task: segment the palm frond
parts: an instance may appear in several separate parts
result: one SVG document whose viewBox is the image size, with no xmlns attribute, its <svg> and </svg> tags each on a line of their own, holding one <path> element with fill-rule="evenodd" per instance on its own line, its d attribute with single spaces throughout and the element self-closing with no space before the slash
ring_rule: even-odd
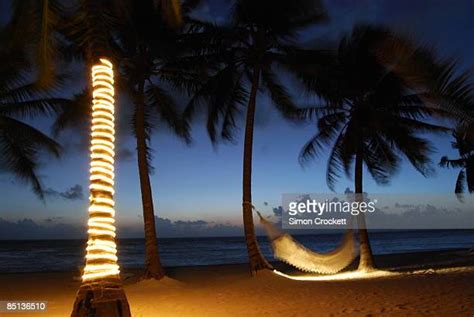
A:
<svg viewBox="0 0 474 317">
<path fill-rule="evenodd" d="M 344 135 L 345 134 L 341 133 L 336 140 L 333 146 L 327 162 L 326 175 L 326 182 L 330 190 L 334 191 L 336 182 L 339 177 L 343 169 L 342 152 L 343 143 Z"/>
<path fill-rule="evenodd" d="M 56 156 L 59 156 L 60 150 L 59 144 L 41 132 L 24 123 L 12 118 L 0 116 L 0 166 L 15 175 L 21 180 L 25 181 L 31 184 L 34 192 L 41 198 L 43 198 L 43 188 L 37 173 L 39 152 L 43 150 Z"/>
<path fill-rule="evenodd" d="M 124 9 L 120 7 L 121 3 L 109 0 L 81 0 L 78 4 L 74 11 L 75 13 L 62 27 L 61 31 L 65 34 L 67 38 L 73 45 L 75 51 L 73 55 L 82 55 L 90 62 L 92 58 L 106 54 L 110 58 L 116 58 L 117 52 L 112 48 L 116 47 L 114 32 L 118 25 L 121 17 L 120 13 Z"/>
<path fill-rule="evenodd" d="M 324 148 L 332 144 L 332 140 L 337 137 L 339 139 L 340 139 L 339 143 L 342 143 L 346 128 L 347 128 L 347 123 L 345 123 L 345 114 L 341 112 L 337 112 L 330 115 L 326 115 L 318 121 L 318 133 L 309 140 L 305 144 L 300 152 L 299 157 L 300 164 L 304 165 L 306 163 L 311 159 L 318 157 L 321 153 Z"/>
<path fill-rule="evenodd" d="M 469 192 L 472 193 L 474 192 L 474 157 L 470 157 L 467 161 L 466 168 L 465 167 L 466 179 L 467 187 Z"/>
<path fill-rule="evenodd" d="M 425 133 L 444 133 L 452 131 L 451 127 L 440 123 L 439 119 L 460 119 L 453 112 L 453 108 L 447 103 L 471 105 L 472 90 L 465 74 L 458 76 L 454 66 L 449 64 L 443 65 L 429 48 L 418 46 L 413 40 L 399 35 L 388 28 L 379 26 L 357 25 L 350 34 L 342 39 L 337 50 L 336 59 L 328 59 L 331 66 L 327 71 L 315 61 L 316 68 L 305 71 L 303 62 L 299 67 L 301 74 L 298 78 L 317 96 L 317 103 L 322 102 L 326 105 L 299 110 L 299 117 L 303 119 L 315 119 L 318 123 L 318 134 L 308 141 L 300 154 L 300 161 L 304 158 L 313 158 L 325 148 L 330 148 L 332 152 L 330 161 L 336 165 L 335 171 L 329 171 L 328 183 L 332 183 L 343 170 L 349 178 L 352 171 L 356 148 L 363 146 L 363 160 L 368 170 L 377 183 L 387 183 L 392 175 L 397 172 L 404 156 L 423 176 L 431 176 L 434 172 L 430 156 L 434 151 L 432 143 L 418 134 Z M 337 113 L 341 114 L 341 121 L 345 122 L 342 129 L 336 125 L 337 133 L 331 130 L 331 123 L 326 120 Z M 455 161 L 444 158 L 440 164 L 444 166 L 456 165 Z M 279 61 L 279 57 L 275 56 L 273 61 Z M 464 151 L 466 157 L 471 151 Z"/>
<path fill-rule="evenodd" d="M 52 129 L 53 135 L 57 136 L 63 131 L 67 129 L 76 128 L 80 127 L 84 129 L 84 125 L 90 122 L 91 114 L 91 96 L 89 90 L 84 90 L 80 93 L 75 95 L 68 103 L 62 104 L 60 111 L 55 120 L 53 124 Z"/>
<path fill-rule="evenodd" d="M 0 115 L 13 116 L 25 117 L 34 118 L 43 115 L 51 116 L 59 113 L 63 107 L 71 104 L 71 100 L 63 98 L 47 98 L 43 99 L 37 99 L 14 103 L 7 103 L 5 104 L 0 102 Z"/>
<path fill-rule="evenodd" d="M 156 84 L 151 83 L 147 88 L 145 93 L 147 97 L 146 102 L 149 106 L 153 107 L 159 116 L 159 118 L 169 126 L 175 133 L 177 135 L 183 138 L 186 142 L 190 142 L 191 136 L 190 138 L 189 127 L 186 123 L 181 117 L 177 110 L 178 108 L 175 102 L 173 97 L 166 91 Z"/>
<path fill-rule="evenodd" d="M 415 168 L 419 172 L 424 176 L 431 176 L 434 172 L 429 155 L 433 153 L 433 147 L 429 141 L 420 137 L 409 134 L 403 136 L 399 136 L 392 141 L 396 147 L 410 162 Z"/>
<path fill-rule="evenodd" d="M 254 25 L 258 28 L 264 30 L 268 30 L 273 35 L 285 38 L 294 36 L 300 29 L 314 23 L 319 23 L 325 21 L 326 17 L 326 13 L 320 1 L 308 0 L 296 0 L 292 1 L 278 0 L 263 0 L 259 1 L 245 0 L 240 0 L 235 3 L 234 9 L 232 14 L 235 24 Z M 270 7 L 272 11 L 271 15 L 267 12 Z"/>
<path fill-rule="evenodd" d="M 241 84 L 241 77 L 237 74 L 234 80 L 234 86 L 229 97 L 226 104 L 226 108 L 224 111 L 224 116 L 222 125 L 221 136 L 224 140 L 233 141 L 234 134 L 237 124 L 236 117 L 242 113 L 242 109 L 246 106 L 246 101 L 248 100 L 249 94 L 245 87 Z"/>
<path fill-rule="evenodd" d="M 13 0 L 13 17 L 10 23 L 15 36 L 19 39 L 18 45 L 33 52 L 33 60 L 38 72 L 38 79 L 35 83 L 41 86 L 47 87 L 55 83 L 55 60 L 58 55 L 59 39 L 58 35 L 59 27 L 64 17 L 65 8 L 61 1 L 55 0 L 40 0 L 36 1 L 24 0 L 26 1 Z"/>
<path fill-rule="evenodd" d="M 447 110 L 455 115 L 460 121 L 472 121 L 472 117 L 466 115 L 473 110 L 474 103 L 474 86 L 471 81 L 472 75 L 470 72 L 463 72 L 457 75 L 457 65 L 454 61 L 448 60 L 440 64 L 438 73 L 435 78 L 435 82 L 432 88 L 437 105 Z"/>
<path fill-rule="evenodd" d="M 456 182 L 455 191 L 456 194 L 461 194 L 465 192 L 465 189 L 466 175 L 464 171 L 465 170 L 461 170 L 458 175 Z"/>
<path fill-rule="evenodd" d="M 278 80 L 273 72 L 269 70 L 265 71 L 262 71 L 262 83 L 264 87 L 268 90 L 270 97 L 276 107 L 282 115 L 288 118 L 296 118 L 298 111 L 298 107 L 294 103 L 291 96 L 286 89 Z"/>
<path fill-rule="evenodd" d="M 446 133 L 451 131 L 453 130 L 449 127 L 443 126 L 435 124 L 431 124 L 426 122 L 421 121 L 408 118 L 405 118 L 397 117 L 393 119 L 395 119 L 399 125 L 403 125 L 404 127 L 414 131 L 422 132 L 439 133 Z"/>
<path fill-rule="evenodd" d="M 364 161 L 370 174 L 377 184 L 388 184 L 391 176 L 393 176 L 397 171 L 400 164 L 400 159 L 387 142 L 379 136 L 375 134 L 369 140 L 364 148 Z"/>
<path fill-rule="evenodd" d="M 465 160 L 466 159 L 456 159 L 452 160 L 447 157 L 448 156 L 443 156 L 440 160 L 439 165 L 440 167 L 451 168 L 464 168 L 466 163 Z"/>
<path fill-rule="evenodd" d="M 186 107 L 184 113 L 185 120 L 189 122 L 197 110 L 197 107 L 204 105 L 207 107 L 207 130 L 212 143 L 216 144 L 220 125 L 222 126 L 220 134 L 228 140 L 232 138 L 235 120 L 235 112 L 244 102 L 247 98 L 247 92 L 242 88 L 241 75 L 236 70 L 233 64 L 229 64 L 218 71 L 207 79 L 195 93 L 191 98 Z"/>
</svg>

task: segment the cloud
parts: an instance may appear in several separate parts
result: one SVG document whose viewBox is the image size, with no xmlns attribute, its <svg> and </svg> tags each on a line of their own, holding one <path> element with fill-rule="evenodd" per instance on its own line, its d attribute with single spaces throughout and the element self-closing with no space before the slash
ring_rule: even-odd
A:
<svg viewBox="0 0 474 317">
<path fill-rule="evenodd" d="M 65 223 L 62 217 L 50 217 L 37 221 L 27 218 L 15 221 L 11 221 L 0 218 L 0 240 L 33 239 L 85 239 L 87 230 L 84 225 L 77 223 Z M 228 236 L 243 236 L 243 227 L 240 225 L 235 225 L 227 223 L 218 223 L 201 220 L 179 220 L 173 221 L 166 218 L 155 217 L 156 230 L 159 238 L 180 237 L 205 237 Z M 117 227 L 118 238 L 144 238 L 143 223 L 137 223 L 131 224 L 118 222 Z M 260 228 L 257 228 L 257 234 L 263 234 Z"/>
<path fill-rule="evenodd" d="M 179 220 L 175 221 L 165 218 L 155 217 L 156 228 L 158 236 L 167 237 L 200 237 L 223 236 L 238 236 L 243 234 L 243 227 L 225 223 L 220 223 L 210 222 L 203 220 Z"/>
<path fill-rule="evenodd" d="M 10 221 L 0 218 L 0 240 L 17 239 L 58 239 L 81 238 L 86 238 L 86 229 L 80 226 L 62 223 L 55 223 L 54 218 L 49 218 L 45 220 L 46 225 L 42 225 L 29 218 L 22 219 L 15 222 L 14 221 Z"/>
<path fill-rule="evenodd" d="M 87 155 L 89 150 L 90 144 L 90 139 L 89 128 L 85 127 L 81 129 L 80 128 L 72 130 L 68 130 L 67 132 L 63 132 L 60 137 L 59 140 L 63 148 L 65 153 L 76 155 L 79 153 L 83 155 Z"/>
<path fill-rule="evenodd" d="M 45 195 L 50 197 L 57 198 L 57 197 L 62 198 L 68 200 L 80 200 L 84 199 L 84 195 L 83 188 L 81 185 L 77 184 L 61 192 L 50 188 L 49 188 L 44 191 Z"/>
<path fill-rule="evenodd" d="M 421 204 L 405 210 L 399 208 L 396 212 L 378 209 L 372 214 L 366 214 L 368 228 L 373 229 L 457 229 L 470 228 L 474 227 L 474 221 L 471 210 L 449 209 L 428 204 Z M 86 239 L 86 227 L 80 223 L 65 223 L 63 217 L 49 217 L 42 220 L 35 221 L 27 218 L 14 221 L 10 221 L 0 218 L 0 240 L 17 239 Z M 202 219 L 192 220 L 172 220 L 167 218 L 155 217 L 156 230 L 159 238 L 194 237 L 244 236 L 243 226 L 229 223 L 219 223 Z M 143 238 L 144 234 L 142 222 L 123 222 L 119 219 L 117 225 L 118 238 Z M 272 208 L 274 216 L 270 218 L 276 227 L 281 227 L 281 215 L 284 211 L 282 206 Z M 256 232 L 259 236 L 265 234 L 261 227 L 257 225 Z M 302 234 L 301 230 L 284 230 L 290 234 L 295 233 Z"/>
<path fill-rule="evenodd" d="M 280 217 L 281 217 L 284 211 L 283 207 L 281 206 L 277 206 L 279 207 L 275 207 L 272 209 L 275 216 Z"/>
<path fill-rule="evenodd" d="M 365 212 L 366 220 L 369 229 L 470 229 L 474 228 L 474 216 L 470 207 L 472 204 L 461 203 L 451 194 L 447 194 L 444 199 L 438 195 L 433 199 L 424 195 L 406 195 L 394 201 L 394 195 L 376 195 L 372 200 L 366 192 L 365 194 L 365 203 L 373 202 L 375 210 Z M 330 202 L 340 200 L 341 202 L 352 203 L 351 197 L 346 198 L 342 195 L 338 196 L 317 195 L 287 194 L 284 199 L 283 205 L 272 208 L 273 214 L 270 218 L 280 224 L 283 215 L 283 220 L 284 228 L 290 228 L 287 221 L 290 217 L 287 210 L 290 202 L 294 202 L 299 203 L 308 200 L 314 199 L 320 202 L 326 201 Z M 343 212 L 337 206 L 331 210 L 325 208 L 324 215 L 317 215 L 324 217 L 347 218 L 348 212 Z M 299 217 L 308 219 L 314 215 L 301 212 L 295 215 L 291 215 L 291 217 Z M 345 192 L 347 196 L 352 192 L 349 187 Z M 353 210 L 355 215 L 357 210 Z"/>
<path fill-rule="evenodd" d="M 384 211 L 378 209 L 372 214 L 366 214 L 366 219 L 369 229 L 472 229 L 474 225 L 474 218 L 470 209 L 461 210 L 458 208 L 448 208 L 440 206 L 435 206 L 431 204 L 407 205 L 406 206 L 399 204 L 397 208 L 396 203 L 395 205 L 398 210 L 389 210 L 384 207 Z"/>
<path fill-rule="evenodd" d="M 128 162 L 133 160 L 135 156 L 135 153 L 131 150 L 127 148 L 121 148 L 117 150 L 115 154 L 117 160 L 121 161 L 125 161 Z"/>
<path fill-rule="evenodd" d="M 397 202 L 396 202 L 394 206 L 397 208 L 413 208 L 414 206 L 415 205 L 407 204 L 401 204 Z"/>
<path fill-rule="evenodd" d="M 58 220 L 59 221 L 63 219 L 63 217 L 48 217 L 50 218 L 46 218 L 44 221 L 44 222 L 49 223 L 49 224 L 54 222 L 55 224 Z"/>
<path fill-rule="evenodd" d="M 158 238 L 191 237 L 207 237 L 230 236 L 244 236 L 243 226 L 239 225 L 235 225 L 228 223 L 218 223 L 201 219 L 197 220 L 178 220 L 174 221 L 167 218 L 155 217 L 155 224 Z M 120 238 L 132 238 L 143 237 L 143 224 L 131 225 L 121 227 L 119 226 L 118 230 Z M 258 226 L 256 229 L 257 234 L 263 234 L 263 232 Z"/>
</svg>

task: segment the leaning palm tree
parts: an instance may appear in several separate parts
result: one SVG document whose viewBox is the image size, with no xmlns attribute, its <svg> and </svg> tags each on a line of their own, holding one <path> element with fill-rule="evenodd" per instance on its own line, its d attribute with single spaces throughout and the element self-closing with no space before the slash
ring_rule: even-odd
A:
<svg viewBox="0 0 474 317">
<path fill-rule="evenodd" d="M 453 132 L 453 138 L 456 140 L 452 142 L 452 147 L 458 151 L 459 157 L 455 159 L 450 159 L 446 156 L 442 157 L 439 163 L 440 167 L 460 169 L 456 182 L 454 191 L 458 198 L 462 200 L 462 195 L 466 190 L 470 193 L 474 193 L 474 136 L 471 129 L 461 126 L 457 130 Z"/>
<path fill-rule="evenodd" d="M 267 93 L 278 111 L 285 116 L 290 116 L 295 113 L 297 108 L 291 96 L 278 77 L 278 69 L 284 69 L 289 55 L 297 49 L 296 42 L 299 31 L 325 19 L 325 13 L 319 1 L 303 0 L 290 1 L 282 0 L 261 1 L 245 0 L 237 0 L 234 4 L 229 24 L 219 26 L 200 21 L 191 21 L 191 34 L 184 36 L 184 40 L 190 45 L 197 44 L 197 59 L 190 58 L 190 63 L 197 67 L 207 64 L 206 76 L 202 76 L 204 83 L 196 88 L 185 112 L 185 117 L 188 121 L 199 105 L 207 105 L 207 128 L 211 141 L 215 144 L 221 136 L 225 140 L 233 140 L 237 123 L 237 117 L 246 105 L 243 163 L 243 191 L 242 202 L 245 237 L 251 272 L 272 267 L 260 251 L 255 234 L 252 211 L 252 161 L 255 115 L 259 91 Z"/>
<path fill-rule="evenodd" d="M 39 158 L 42 153 L 47 153 L 58 157 L 60 153 L 60 145 L 41 131 L 21 120 L 35 118 L 39 116 L 51 116 L 58 112 L 63 106 L 71 103 L 67 99 L 53 97 L 49 91 L 39 85 L 32 75 L 32 68 L 24 48 L 10 41 L 10 28 L 0 30 L 0 57 L 4 62 L 0 66 L 0 169 L 5 172 L 13 173 L 17 178 L 30 184 L 33 190 L 40 198 L 44 197 L 43 187 L 38 172 Z"/>
<path fill-rule="evenodd" d="M 354 175 L 355 194 L 362 194 L 364 170 L 368 171 L 377 184 L 387 184 L 392 176 L 399 170 L 402 159 L 406 158 L 416 170 L 426 177 L 433 172 L 429 155 L 434 151 L 430 141 L 422 137 L 419 133 L 446 133 L 449 129 L 436 123 L 435 119 L 441 117 L 454 117 L 450 107 L 440 107 L 440 104 L 452 105 L 453 99 L 435 83 L 443 73 L 427 50 L 419 47 L 383 27 L 356 26 L 350 36 L 343 38 L 337 50 L 337 61 L 332 71 L 325 73 L 332 84 L 324 87 L 326 104 L 303 112 L 308 116 L 316 115 L 318 132 L 306 144 L 299 155 L 302 163 L 321 154 L 324 149 L 329 149 L 326 177 L 329 188 L 333 190 L 335 184 L 342 171 L 349 177 Z M 359 270 L 366 271 L 375 268 L 364 216 L 358 216 L 359 229 L 360 253 Z M 310 89 L 313 84 L 309 79 L 307 83 Z M 439 98 L 445 93 L 445 100 Z"/>
</svg>

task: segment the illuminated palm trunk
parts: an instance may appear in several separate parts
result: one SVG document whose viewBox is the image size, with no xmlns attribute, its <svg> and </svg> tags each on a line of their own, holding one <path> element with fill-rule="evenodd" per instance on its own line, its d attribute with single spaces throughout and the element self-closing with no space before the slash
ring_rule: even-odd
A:
<svg viewBox="0 0 474 317">
<path fill-rule="evenodd" d="M 107 277 L 119 277 L 119 267 L 117 263 L 115 237 L 115 217 L 113 194 L 114 196 L 114 143 L 115 139 L 114 120 L 114 93 L 112 64 L 107 60 L 101 59 L 99 64 L 93 66 L 92 71 L 93 98 L 92 113 L 90 180 L 90 200 L 88 230 L 88 242 L 86 258 L 86 264 L 82 278 L 84 282 Z"/>
<path fill-rule="evenodd" d="M 72 316 L 130 316 L 128 304 L 121 285 L 115 238 L 114 181 L 114 143 L 115 139 L 114 118 L 114 88 L 113 65 L 108 59 L 101 58 L 99 63 L 92 67 L 92 86 L 93 90 L 91 139 L 90 186 L 90 201 L 88 227 L 88 239 L 86 251 L 86 264 L 82 277 L 82 285 L 77 295 Z"/>
</svg>

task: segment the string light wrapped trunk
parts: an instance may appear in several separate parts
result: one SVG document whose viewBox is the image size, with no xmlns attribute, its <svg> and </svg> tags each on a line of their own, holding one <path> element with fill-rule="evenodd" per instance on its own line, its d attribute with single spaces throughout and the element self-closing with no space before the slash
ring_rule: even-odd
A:
<svg viewBox="0 0 474 317">
<path fill-rule="evenodd" d="M 112 63 L 107 58 L 100 58 L 98 63 L 92 67 L 92 116 L 90 162 L 90 199 L 88 229 L 88 240 L 86 250 L 86 263 L 82 277 L 82 284 L 76 297 L 72 316 L 130 316 L 130 312 L 126 297 L 121 284 L 119 266 L 117 262 L 117 250 L 115 241 L 116 237 L 114 199 L 114 158 L 115 154 L 114 147 L 115 140 L 114 113 L 114 76 Z"/>
</svg>

